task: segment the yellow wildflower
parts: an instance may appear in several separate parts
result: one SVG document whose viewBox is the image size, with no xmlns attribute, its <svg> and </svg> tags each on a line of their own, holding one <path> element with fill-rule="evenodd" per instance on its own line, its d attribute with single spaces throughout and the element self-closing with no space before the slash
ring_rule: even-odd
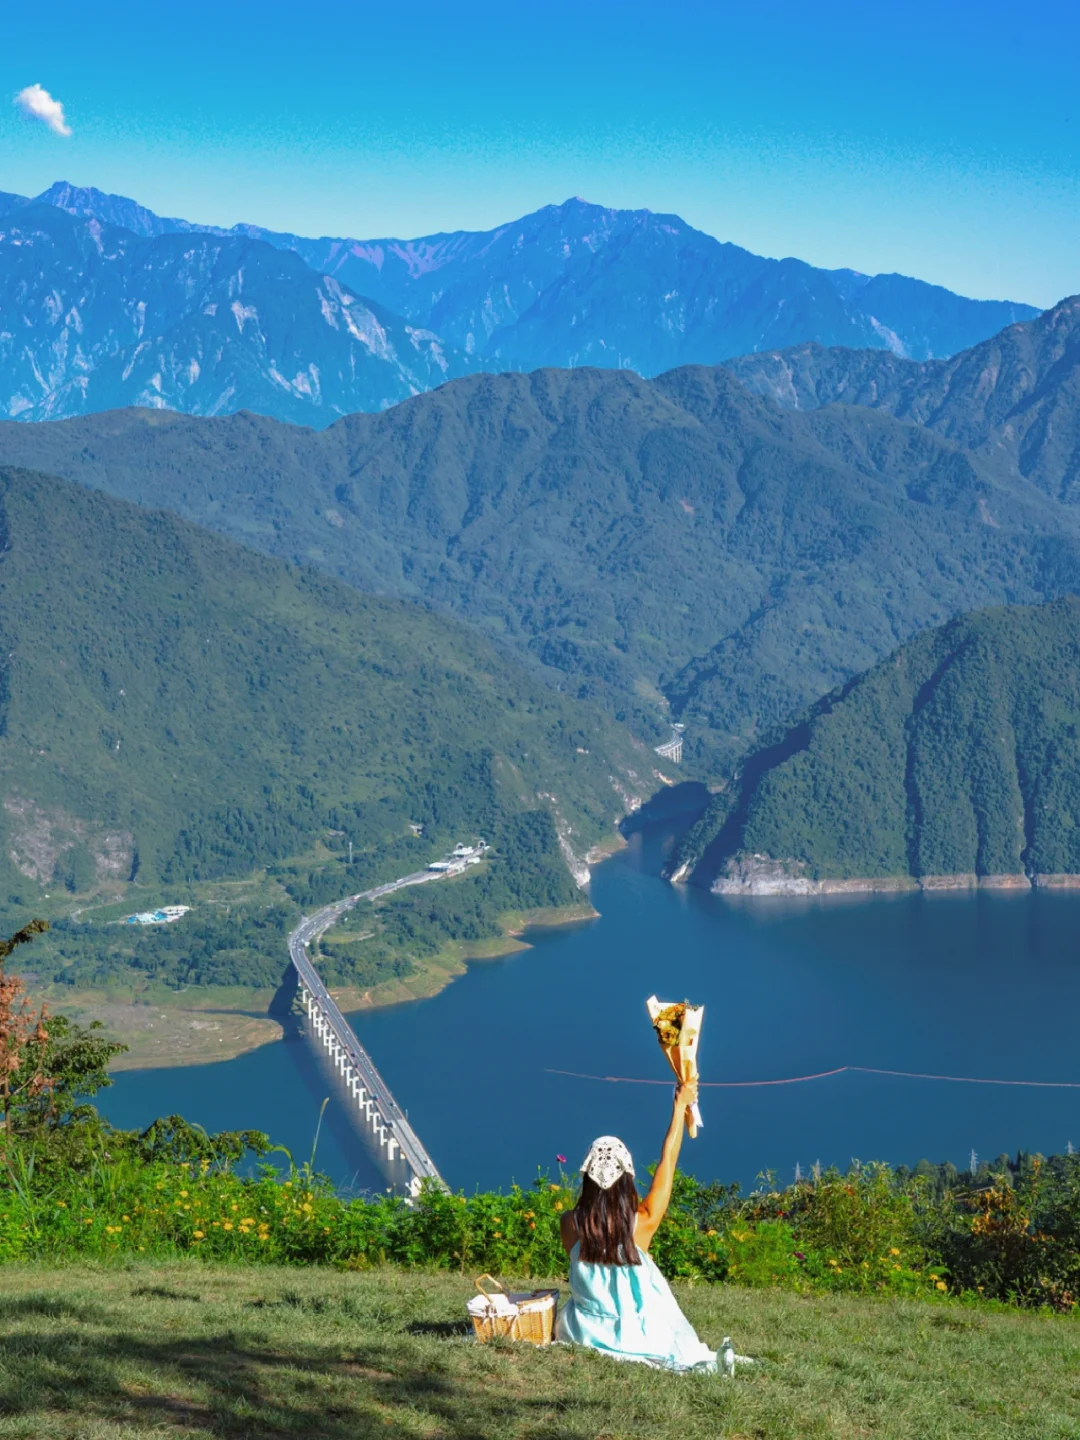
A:
<svg viewBox="0 0 1080 1440">
<path fill-rule="evenodd" d="M 936 1289 L 940 1291 L 944 1291 L 948 1288 L 944 1281 L 938 1280 L 936 1283 Z"/>
<path fill-rule="evenodd" d="M 231 1231 L 233 1229 L 233 1225 L 231 1221 L 225 1221 L 222 1228 L 227 1231 Z"/>
<path fill-rule="evenodd" d="M 193 1235 L 196 1240 L 200 1240 L 204 1238 L 204 1232 L 201 1230 L 194 1230 Z"/>
</svg>

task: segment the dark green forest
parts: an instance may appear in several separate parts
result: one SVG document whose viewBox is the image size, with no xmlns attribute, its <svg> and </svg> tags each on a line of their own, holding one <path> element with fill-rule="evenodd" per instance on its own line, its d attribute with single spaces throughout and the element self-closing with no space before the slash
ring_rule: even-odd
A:
<svg viewBox="0 0 1080 1440">
<path fill-rule="evenodd" d="M 58 919 L 34 949 L 37 979 L 87 990 L 155 986 L 176 990 L 191 986 L 237 986 L 276 989 L 288 976 L 287 935 L 303 913 L 423 865 L 417 854 L 424 842 L 410 836 L 411 845 L 393 846 L 377 860 L 334 856 L 311 868 L 302 864 L 270 867 L 287 894 L 283 903 L 196 904 L 177 924 L 146 927 L 79 917 Z M 373 902 L 360 902 L 321 942 L 320 972 L 330 984 L 367 987 L 415 973 L 417 963 L 455 942 L 491 939 L 502 934 L 499 916 L 576 903 L 581 896 L 563 861 L 550 813 L 537 810 L 506 815 L 497 820 L 485 864 L 453 879 L 397 892 Z"/>
<path fill-rule="evenodd" d="M 288 560 L 299 556 L 367 592 L 409 598 L 462 619 L 528 663 L 553 689 L 598 703 L 653 743 L 666 737 L 669 716 L 687 721 L 685 764 L 698 776 L 718 778 L 777 723 L 788 723 L 820 695 L 881 659 L 917 631 L 982 605 L 1040 602 L 1080 588 L 1080 511 L 1059 504 L 1005 462 L 880 411 L 837 406 L 796 414 L 752 394 L 722 368 L 688 367 L 647 381 L 629 372 L 584 369 L 468 377 L 376 415 L 353 415 L 318 433 L 245 414 L 207 420 L 136 409 L 47 425 L 0 424 L 0 457 L 158 506 Z"/>
<path fill-rule="evenodd" d="M 765 856 L 813 879 L 952 875 L 1041 876 L 1080 873 L 1080 599 L 1071 597 L 1040 607 L 1011 607 L 974 613 L 916 637 L 881 664 L 819 702 L 797 725 L 777 732 L 748 759 L 682 843 L 669 867 L 695 867 L 698 879 L 710 879 L 744 856 Z"/>
<path fill-rule="evenodd" d="M 296 907 L 320 903 L 421 866 L 457 841 L 482 834 L 500 843 L 498 903 L 534 893 L 537 847 L 550 875 L 567 876 L 544 796 L 557 796 L 558 813 L 580 853 L 609 831 L 622 807 L 611 777 L 632 788 L 646 752 L 603 711 L 553 692 L 480 637 L 415 605 L 367 598 L 319 572 L 259 556 L 164 513 L 150 512 L 63 481 L 11 470 L 0 475 L 0 629 L 5 659 L 0 690 L 0 884 L 13 917 L 52 898 L 135 884 L 133 910 L 164 892 L 277 866 Z M 132 935 L 123 964 L 168 983 L 268 983 L 283 963 L 280 916 L 233 915 L 227 924 L 193 915 L 169 934 Z M 77 954 L 78 923 L 66 936 L 64 957 L 81 980 L 115 971 L 120 951 L 94 943 Z"/>
</svg>

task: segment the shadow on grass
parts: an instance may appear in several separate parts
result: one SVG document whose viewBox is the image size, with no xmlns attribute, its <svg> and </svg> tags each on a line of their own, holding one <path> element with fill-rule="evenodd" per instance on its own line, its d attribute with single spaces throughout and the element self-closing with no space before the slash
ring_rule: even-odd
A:
<svg viewBox="0 0 1080 1440">
<path fill-rule="evenodd" d="M 431 1322 L 418 1321 L 413 1322 L 405 1327 L 407 1333 L 413 1335 L 440 1338 L 460 1338 L 473 1333 L 473 1328 L 469 1320 L 463 1321 Z"/>
<path fill-rule="evenodd" d="M 30 1294 L 0 1297 L 0 1323 L 17 1322 L 31 1316 L 38 1316 L 61 1320 L 66 1319 L 87 1323 L 101 1323 L 107 1319 L 108 1313 L 105 1309 L 95 1304 L 75 1303 L 40 1295 Z"/>
<path fill-rule="evenodd" d="M 163 1286 L 142 1286 L 131 1290 L 132 1298 L 152 1298 L 201 1303 L 202 1297 L 197 1294 L 173 1290 Z"/>
<path fill-rule="evenodd" d="M 311 1440 L 353 1440 L 373 1433 L 391 1440 L 415 1437 L 419 1416 L 445 1440 L 472 1440 L 527 1431 L 534 1440 L 580 1440 L 596 1432 L 586 1413 L 600 1403 L 583 1400 L 575 1405 L 572 1424 L 559 1418 L 566 1405 L 553 1375 L 550 1386 L 507 1373 L 502 1384 L 479 1383 L 466 1371 L 453 1376 L 439 1358 L 413 1352 L 403 1338 L 336 1348 L 299 1343 L 284 1350 L 268 1344 L 241 1344 L 230 1333 L 155 1341 L 124 1333 L 48 1332 L 27 1328 L 0 1338 L 0 1415 L 41 1418 L 41 1435 L 52 1434 L 44 1417 L 78 1416 L 80 1423 L 136 1424 L 150 1432 L 178 1425 L 197 1425 L 208 1435 L 229 1437 L 307 1437 Z M 413 1327 L 420 1334 L 442 1327 Z M 64 1306 L 49 1315 L 69 1314 Z"/>
<path fill-rule="evenodd" d="M 291 1291 L 286 1291 L 276 1299 L 262 1297 L 246 1302 L 249 1308 L 270 1311 L 285 1309 L 296 1310 L 308 1315 L 339 1315 L 347 1319 L 360 1320 L 369 1316 L 366 1308 L 348 1295 L 307 1295 Z"/>
</svg>

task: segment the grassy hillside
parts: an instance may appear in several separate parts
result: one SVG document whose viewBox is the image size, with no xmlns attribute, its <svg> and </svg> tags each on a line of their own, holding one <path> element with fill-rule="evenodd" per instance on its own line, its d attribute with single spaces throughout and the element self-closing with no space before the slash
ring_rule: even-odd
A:
<svg viewBox="0 0 1080 1440">
<path fill-rule="evenodd" d="M 329 898 L 420 865 L 447 843 L 482 832 L 495 846 L 489 909 L 565 903 L 578 893 L 560 855 L 556 826 L 578 854 L 609 831 L 642 749 L 602 713 L 552 692 L 463 628 L 412 605 L 368 599 L 326 576 L 255 555 L 170 515 L 150 512 L 59 480 L 11 470 L 0 474 L 0 638 L 5 659 L 0 696 L 0 879 L 9 907 L 40 905 L 45 895 L 131 892 L 132 909 L 158 902 L 163 893 L 277 864 L 282 885 L 297 906 L 311 901 L 313 863 Z M 215 952 L 266 952 L 250 943 L 256 922 L 239 915 L 208 945 L 194 945 L 194 916 L 181 944 L 189 975 L 169 973 L 172 936 L 126 934 L 131 951 L 150 950 L 169 981 L 238 983 L 237 967 Z M 265 965 L 250 983 L 267 983 Z"/>
<path fill-rule="evenodd" d="M 955 875 L 1018 876 L 1080 875 L 1080 599 L 1072 597 L 1038 608 L 1016 607 L 978 612 L 921 635 L 858 680 L 822 700 L 803 720 L 754 753 L 682 844 L 671 868 L 694 866 L 702 879 L 775 861 L 787 874 L 813 879 Z"/>
<path fill-rule="evenodd" d="M 853 1440 L 1073 1440 L 1080 1431 L 1080 1328 L 1073 1319 L 913 1301 L 879 1301 L 711 1286 L 677 1286 L 679 1302 L 711 1346 L 730 1333 L 739 1350 L 761 1360 L 731 1383 L 707 1376 L 675 1376 L 568 1350 L 471 1343 L 461 1319 L 473 1285 L 468 1277 L 381 1270 L 346 1275 L 329 1270 L 132 1264 L 126 1267 L 5 1268 L 0 1357 L 0 1434 L 41 1440 L 126 1440 L 144 1436 L 303 1437 L 307 1440 L 350 1440 L 376 1434 L 396 1440 L 444 1437 L 448 1440 L 588 1440 L 600 1436 L 654 1440 L 746 1440 Z"/>
<path fill-rule="evenodd" d="M 722 369 L 689 368 L 646 381 L 628 372 L 581 370 L 469 377 L 378 415 L 355 415 L 318 434 L 244 414 L 210 421 L 133 410 L 46 426 L 0 425 L 0 456 L 170 510 L 285 558 L 311 562 L 369 592 L 410 597 L 463 619 L 525 657 L 555 688 L 600 702 L 654 740 L 666 739 L 669 714 L 687 720 L 686 761 L 699 772 L 719 773 L 776 723 L 788 721 L 817 696 L 880 659 L 917 630 L 977 605 L 1041 601 L 1080 587 L 1080 517 L 1021 478 L 971 456 L 951 441 L 880 412 L 838 406 L 806 414 L 785 412 L 749 392 Z"/>
</svg>

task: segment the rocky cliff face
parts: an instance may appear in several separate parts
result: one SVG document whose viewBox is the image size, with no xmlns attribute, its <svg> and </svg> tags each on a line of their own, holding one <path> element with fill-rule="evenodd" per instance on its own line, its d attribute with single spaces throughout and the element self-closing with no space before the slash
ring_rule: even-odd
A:
<svg viewBox="0 0 1080 1440">
<path fill-rule="evenodd" d="M 144 239 L 124 229 L 74 217 L 53 207 L 35 205 L 11 209 L 0 221 L 0 414 L 23 420 L 55 419 L 133 405 L 211 415 L 249 409 L 298 422 L 326 424 L 346 412 L 383 409 L 461 372 L 464 364 L 435 337 L 355 295 L 337 280 L 312 273 L 298 257 L 242 237 L 166 234 Z"/>
</svg>

